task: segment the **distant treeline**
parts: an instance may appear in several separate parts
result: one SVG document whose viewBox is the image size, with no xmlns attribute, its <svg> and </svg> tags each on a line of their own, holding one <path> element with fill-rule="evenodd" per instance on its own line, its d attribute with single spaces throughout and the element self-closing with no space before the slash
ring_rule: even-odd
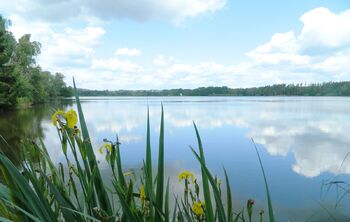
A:
<svg viewBox="0 0 350 222">
<path fill-rule="evenodd" d="M 5 109 L 13 108 L 19 105 L 29 105 L 37 103 L 41 103 L 53 98 L 71 96 L 72 92 L 71 88 L 66 86 L 63 75 L 59 73 L 53 74 L 47 71 L 43 71 L 40 66 L 36 65 L 35 57 L 40 53 L 41 44 L 38 42 L 30 41 L 30 35 L 28 34 L 24 35 L 17 41 L 11 32 L 6 29 L 10 26 L 10 21 L 5 19 L 0 15 L 0 110 Z"/>
<path fill-rule="evenodd" d="M 225 86 L 221 87 L 202 87 L 194 89 L 183 89 L 181 88 L 177 89 L 155 90 L 118 90 L 114 91 L 104 90 L 96 90 L 78 89 L 79 96 L 350 96 L 350 81 L 346 81 L 344 82 L 333 82 L 310 84 L 278 84 L 260 87 L 246 88 L 237 88 L 233 89 Z"/>
</svg>

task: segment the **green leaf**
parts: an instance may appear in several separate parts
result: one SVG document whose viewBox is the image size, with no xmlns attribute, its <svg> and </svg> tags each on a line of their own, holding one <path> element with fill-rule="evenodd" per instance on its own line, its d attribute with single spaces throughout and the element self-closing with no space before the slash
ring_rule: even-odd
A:
<svg viewBox="0 0 350 222">
<path fill-rule="evenodd" d="M 163 209 L 163 205 L 164 185 L 164 113 L 163 106 L 162 104 L 161 111 L 161 119 L 160 130 L 159 145 L 158 164 L 157 184 L 156 195 L 156 204 L 158 208 Z M 162 221 L 161 216 L 157 211 L 156 214 L 155 221 Z"/>
<path fill-rule="evenodd" d="M 54 184 L 53 185 L 49 179 L 48 179 L 46 175 L 42 175 L 45 179 L 51 192 L 55 197 L 55 198 L 62 208 L 62 214 L 66 221 L 83 221 L 79 218 L 81 217 L 74 217 L 74 215 L 69 211 L 65 208 L 76 210 L 75 209 L 73 205 L 67 198 L 62 195 L 60 191 L 56 188 Z"/>
<path fill-rule="evenodd" d="M 259 160 L 260 166 L 261 169 L 263 174 L 264 180 L 266 191 L 267 199 L 268 203 L 269 219 L 270 222 L 274 222 L 275 221 L 274 216 L 272 205 L 269 189 L 265 173 L 261 159 L 256 145 L 253 139 L 252 140 L 253 143 Z"/>
<path fill-rule="evenodd" d="M 5 222 L 15 222 L 13 221 L 0 216 L 0 221 Z"/>
<path fill-rule="evenodd" d="M 172 218 L 172 222 L 176 222 L 176 218 L 177 206 L 179 205 L 175 204 Z"/>
<path fill-rule="evenodd" d="M 110 215 L 114 214 L 113 213 L 109 199 L 105 188 L 103 182 L 97 163 L 96 159 L 91 143 L 90 138 L 86 124 L 82 109 L 75 82 L 74 78 L 73 77 L 73 82 L 75 95 L 77 106 L 80 124 L 81 126 L 81 131 L 83 138 L 84 142 L 83 142 L 86 152 L 88 159 L 90 169 L 91 173 L 92 171 L 96 166 L 96 175 L 94 178 L 94 183 L 95 189 L 100 205 L 100 207 L 104 210 Z"/>
<path fill-rule="evenodd" d="M 51 209 L 49 209 L 48 204 L 41 201 L 36 194 L 29 185 L 27 180 L 24 177 L 12 163 L 9 159 L 1 154 L 0 155 L 0 162 L 4 168 L 8 171 L 9 175 L 11 175 L 11 178 L 20 191 L 17 192 L 21 192 L 24 198 L 23 203 L 25 203 L 27 208 L 31 210 L 33 215 L 44 221 L 56 221 L 56 220 Z M 13 187 L 12 192 L 15 188 Z"/>
<path fill-rule="evenodd" d="M 145 187 L 147 191 L 151 191 L 153 190 L 152 185 L 153 178 L 152 177 L 152 164 L 151 149 L 150 130 L 149 110 L 149 107 L 148 106 L 147 113 L 147 130 L 146 135 L 147 133 L 146 144 L 146 159 L 145 168 L 146 176 Z M 148 197 L 149 199 L 152 195 L 152 193 L 148 193 Z"/>
<path fill-rule="evenodd" d="M 205 211 L 206 217 L 208 221 L 214 221 L 214 216 L 213 209 L 211 201 L 209 183 L 208 185 L 208 180 L 207 176 L 204 171 L 203 166 L 201 168 L 202 181 L 203 185 L 203 190 L 206 207 L 205 206 Z M 196 125 L 195 122 L 193 122 L 195 130 L 198 143 L 198 146 L 200 154 L 200 158 L 204 165 L 205 167 L 205 158 L 202 144 L 200 136 Z"/>
<path fill-rule="evenodd" d="M 4 203 L 10 207 L 11 207 L 21 212 L 29 218 L 33 220 L 35 222 L 39 222 L 43 221 L 41 220 L 25 210 L 17 205 L 5 199 L 1 198 L 0 199 L 1 199 L 5 202 Z"/>
<path fill-rule="evenodd" d="M 218 217 L 219 222 L 226 222 L 227 220 L 225 214 L 224 208 L 222 202 L 219 189 L 218 190 L 217 184 L 215 180 L 207 168 L 205 164 L 201 158 L 192 147 L 191 149 L 194 154 L 196 158 L 200 163 L 202 168 L 208 179 L 211 185 L 215 199 L 216 207 L 217 207 Z"/>
<path fill-rule="evenodd" d="M 233 218 L 232 217 L 232 197 L 230 185 L 226 170 L 224 167 L 225 180 L 226 182 L 226 186 L 227 202 L 227 218 L 229 222 L 231 222 Z"/>
<path fill-rule="evenodd" d="M 80 215 L 81 216 L 85 219 L 88 219 L 94 222 L 101 222 L 101 221 L 95 218 L 90 216 L 87 214 L 80 212 L 79 211 L 68 208 L 62 207 L 62 208 L 75 213 Z"/>
<path fill-rule="evenodd" d="M 117 142 L 115 148 L 116 146 L 116 158 L 118 174 L 118 180 L 121 186 L 125 188 L 124 189 L 126 188 L 126 183 L 122 168 L 122 163 L 121 158 L 120 147 L 119 140 L 117 137 Z"/>
<path fill-rule="evenodd" d="M 169 221 L 169 178 L 168 178 L 166 187 L 165 200 L 164 208 L 164 212 L 166 219 L 165 217 L 165 221 Z"/>
<path fill-rule="evenodd" d="M 123 188 L 117 183 L 115 183 L 115 189 L 119 198 L 121 206 L 122 206 L 123 213 L 123 217 L 125 215 L 128 220 L 128 221 L 132 222 L 136 222 L 141 221 L 140 218 L 139 218 L 135 215 L 131 209 L 129 204 L 125 197 Z"/>
</svg>

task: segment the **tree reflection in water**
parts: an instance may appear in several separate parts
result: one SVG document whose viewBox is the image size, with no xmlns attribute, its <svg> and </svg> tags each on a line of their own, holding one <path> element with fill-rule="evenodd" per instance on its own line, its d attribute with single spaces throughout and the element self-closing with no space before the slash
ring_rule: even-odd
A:
<svg viewBox="0 0 350 222">
<path fill-rule="evenodd" d="M 25 142 L 38 141 L 45 138 L 45 132 L 41 124 L 45 121 L 51 121 L 50 117 L 54 110 L 58 108 L 65 109 L 67 106 L 72 105 L 72 101 L 68 100 L 62 101 L 55 101 L 49 104 L 34 106 L 29 109 L 21 109 L 4 112 L 1 113 L 0 124 L 0 136 L 2 137 L 0 140 L 0 148 L 3 153 L 8 157 L 17 165 L 18 161 L 20 161 L 20 156 L 21 148 Z"/>
</svg>

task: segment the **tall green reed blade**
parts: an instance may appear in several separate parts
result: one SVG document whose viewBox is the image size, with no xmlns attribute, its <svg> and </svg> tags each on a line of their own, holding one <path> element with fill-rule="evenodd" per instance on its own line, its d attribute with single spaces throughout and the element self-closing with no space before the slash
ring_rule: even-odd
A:
<svg viewBox="0 0 350 222">
<path fill-rule="evenodd" d="M 96 175 L 94 179 L 95 190 L 100 204 L 100 207 L 104 210 L 110 215 L 113 213 L 109 199 L 105 188 L 103 182 L 100 172 L 98 168 L 96 159 L 91 143 L 88 131 L 83 113 L 75 82 L 74 78 L 73 77 L 73 82 L 76 101 L 81 128 L 81 130 L 84 142 L 84 145 L 89 162 L 90 171 L 92 172 L 92 171 L 96 166 Z"/>
<path fill-rule="evenodd" d="M 146 135 L 147 133 L 146 144 L 146 154 L 145 173 L 145 189 L 147 197 L 150 199 L 150 203 L 154 201 L 153 187 L 152 167 L 151 147 L 150 132 L 150 127 L 149 110 L 149 106 L 147 109 L 147 130 Z M 154 215 L 153 214 L 153 207 L 151 203 L 150 208 L 150 220 L 148 221 L 152 221 Z"/>
<path fill-rule="evenodd" d="M 165 217 L 165 221 L 169 221 L 169 211 L 170 213 L 169 208 L 169 178 L 168 178 L 166 187 L 165 200 L 164 208 L 164 212 L 166 219 Z"/>
<path fill-rule="evenodd" d="M 234 219 L 233 222 L 237 222 L 240 218 L 240 214 L 241 215 L 243 211 L 242 211 L 238 213 Z M 243 218 L 240 220 L 244 222 L 245 221 Z"/>
<path fill-rule="evenodd" d="M 118 176 L 119 183 L 120 183 L 122 187 L 126 188 L 126 183 L 122 168 L 121 155 L 120 150 L 120 146 L 119 139 L 117 136 L 116 146 L 115 144 L 116 160 L 117 164 Z"/>
<path fill-rule="evenodd" d="M 213 209 L 211 201 L 209 184 L 208 182 L 208 178 L 204 171 L 204 169 L 205 168 L 201 167 L 202 180 L 203 186 L 203 190 L 206 207 L 205 205 L 205 211 L 206 217 L 208 221 L 214 221 L 214 216 Z M 196 125 L 195 122 L 193 122 L 195 130 L 198 143 L 199 153 L 200 151 L 200 157 L 205 167 L 205 158 L 202 144 L 200 136 Z"/>
<path fill-rule="evenodd" d="M 5 222 L 13 222 L 13 221 L 0 216 L 0 221 Z"/>
<path fill-rule="evenodd" d="M 204 174 L 206 174 L 206 176 L 211 185 L 215 199 L 216 206 L 217 210 L 217 215 L 219 222 L 226 222 L 227 220 L 225 213 L 225 212 L 221 198 L 220 192 L 217 186 L 217 184 L 214 178 L 209 171 L 204 162 L 201 158 L 193 148 L 191 148 L 192 151 L 197 159 L 201 165 Z M 208 205 L 205 202 L 206 206 Z M 211 221 L 215 221 L 215 218 L 214 220 Z M 212 220 L 207 220 L 210 221 Z"/>
<path fill-rule="evenodd" d="M 46 202 L 43 203 L 32 189 L 28 183 L 28 182 L 24 177 L 12 163 L 8 158 L 0 154 L 0 162 L 1 166 L 5 168 L 9 175 L 11 175 L 11 179 L 13 183 L 11 190 L 15 192 L 20 192 L 23 198 L 22 203 L 25 203 L 26 208 L 30 209 L 32 214 L 39 219 L 43 221 L 57 221 L 48 203 Z M 17 191 L 14 189 L 18 189 Z"/>
<path fill-rule="evenodd" d="M 163 104 L 161 107 L 161 117 L 160 130 L 159 145 L 158 164 L 158 168 L 156 192 L 156 204 L 159 209 L 163 209 L 163 205 L 164 185 L 164 113 Z M 158 211 L 156 211 L 155 220 L 156 221 L 162 221 L 161 216 Z"/>
<path fill-rule="evenodd" d="M 176 222 L 176 218 L 177 208 L 177 204 L 175 204 L 173 212 L 172 221 L 172 222 Z"/>
<path fill-rule="evenodd" d="M 123 213 L 123 218 L 125 218 L 130 222 L 137 222 L 142 220 L 135 214 L 135 213 L 131 208 L 129 204 L 125 193 L 124 188 L 121 187 L 120 184 L 116 183 L 115 182 L 114 186 L 117 194 L 119 198 Z"/>
<path fill-rule="evenodd" d="M 41 220 L 37 217 L 25 210 L 19 206 L 13 203 L 13 201 L 5 200 L 7 199 L 0 198 L 6 205 L 12 208 L 17 210 L 25 215 L 33 221 L 36 222 L 42 222 L 42 220 Z M 1 219 L 0 221 L 2 221 Z"/>
<path fill-rule="evenodd" d="M 232 222 L 233 221 L 232 212 L 232 195 L 229 181 L 226 170 L 224 167 L 225 180 L 226 182 L 226 186 L 227 202 L 227 218 L 229 222 Z"/>
<path fill-rule="evenodd" d="M 55 185 L 51 183 L 51 182 L 47 177 L 46 175 L 42 175 L 45 179 L 51 192 L 54 196 L 55 198 L 62 208 L 62 214 L 66 222 L 67 221 L 84 221 L 79 217 L 75 217 L 72 213 L 72 212 L 67 210 L 66 208 L 76 210 L 75 208 L 68 198 L 63 196 L 62 194 L 56 187 Z"/>
<path fill-rule="evenodd" d="M 270 194 L 266 177 L 262 162 L 256 145 L 252 137 L 251 141 L 252 140 L 255 149 L 259 160 L 260 166 L 261 169 L 263 174 L 264 180 L 266 191 L 267 199 L 268 203 L 269 219 L 270 222 L 275 222 L 275 220 L 272 205 Z"/>
<path fill-rule="evenodd" d="M 146 181 L 146 189 L 150 188 L 151 191 L 152 189 L 152 180 L 153 182 L 152 175 L 152 166 L 151 149 L 150 132 L 150 127 L 149 112 L 149 108 L 148 106 L 147 113 L 147 127 L 146 150 L 146 164 L 145 168 L 147 177 L 145 183 Z"/>
<path fill-rule="evenodd" d="M 97 219 L 93 217 L 92 217 L 85 213 L 77 211 L 78 210 L 74 210 L 69 208 L 61 207 L 62 208 L 77 214 L 81 216 L 81 217 L 85 219 L 85 221 L 89 221 L 90 219 L 90 221 L 95 222 L 100 222 L 102 221 Z M 89 220 L 87 220 L 88 218 Z"/>
</svg>

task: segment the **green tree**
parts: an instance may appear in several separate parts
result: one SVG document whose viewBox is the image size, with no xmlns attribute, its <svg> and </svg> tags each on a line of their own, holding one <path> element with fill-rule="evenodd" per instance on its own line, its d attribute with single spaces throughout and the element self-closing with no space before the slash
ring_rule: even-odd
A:
<svg viewBox="0 0 350 222">
<path fill-rule="evenodd" d="M 35 41 L 31 41 L 31 37 L 29 33 L 24 35 L 17 42 L 11 32 L 7 30 L 8 27 L 11 23 L 0 15 L 0 109 L 10 108 L 22 103 L 26 103 L 30 104 L 35 103 L 41 103 L 46 101 L 51 98 L 63 96 L 72 96 L 72 89 L 65 84 L 63 74 L 57 73 L 54 75 L 47 71 L 42 71 L 41 67 L 37 65 L 35 59 L 40 53 L 41 44 Z"/>
<path fill-rule="evenodd" d="M 11 32 L 6 31 L 6 27 L 11 23 L 0 15 L 0 109 L 6 107 L 14 106 L 16 102 L 16 94 L 14 88 L 16 82 L 16 78 L 13 74 L 13 66 L 9 64 L 12 55 L 13 55 L 16 45 L 16 41 Z"/>
</svg>

